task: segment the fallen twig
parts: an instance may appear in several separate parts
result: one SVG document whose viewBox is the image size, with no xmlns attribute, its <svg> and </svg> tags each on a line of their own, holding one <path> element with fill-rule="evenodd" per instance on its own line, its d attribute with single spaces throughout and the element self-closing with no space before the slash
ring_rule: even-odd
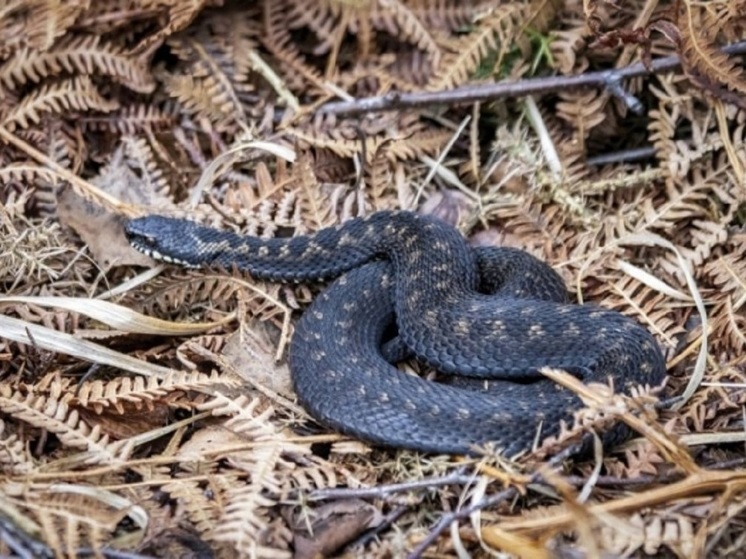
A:
<svg viewBox="0 0 746 559">
<path fill-rule="evenodd" d="M 383 499 L 392 494 L 447 485 L 460 485 L 471 483 L 475 477 L 464 473 L 464 468 L 460 468 L 445 476 L 428 478 L 414 481 L 363 488 L 335 488 L 321 489 L 314 491 L 309 495 L 309 499 L 314 501 L 336 499 L 365 498 L 376 498 Z"/>
<path fill-rule="evenodd" d="M 452 523 L 467 518 L 476 512 L 488 507 L 494 506 L 514 497 L 518 494 L 518 490 L 514 485 L 504 490 L 489 496 L 472 505 L 443 515 L 440 519 L 431 529 L 429 533 L 408 556 L 408 559 L 419 559 L 427 548 L 431 546 Z M 582 443 L 569 447 L 555 456 L 547 462 L 547 467 L 552 468 L 558 467 L 565 460 L 577 453 L 583 447 Z M 537 483 L 543 479 L 543 472 L 537 471 L 531 475 L 526 485 Z"/>
<path fill-rule="evenodd" d="M 443 91 L 426 91 L 413 93 L 393 92 L 382 96 L 346 101 L 330 102 L 319 107 L 317 111 L 325 114 L 348 115 L 379 111 L 419 108 L 437 104 L 446 105 L 462 104 L 488 101 L 497 99 L 549 93 L 575 88 L 606 87 L 614 94 L 618 93 L 620 81 L 626 79 L 673 70 L 681 66 L 680 57 L 674 55 L 653 60 L 648 68 L 641 62 L 622 68 L 592 72 L 571 76 L 555 76 L 527 79 L 514 82 L 502 82 L 467 86 Z M 746 54 L 746 40 L 723 47 L 722 52 L 726 54 Z M 634 111 L 637 99 L 626 93 L 621 98 Z"/>
</svg>

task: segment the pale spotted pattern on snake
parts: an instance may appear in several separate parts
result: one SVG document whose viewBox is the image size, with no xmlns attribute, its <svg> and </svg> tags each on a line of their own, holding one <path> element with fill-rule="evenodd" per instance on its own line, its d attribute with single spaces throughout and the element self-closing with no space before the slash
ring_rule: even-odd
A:
<svg viewBox="0 0 746 559">
<path fill-rule="evenodd" d="M 302 405 L 319 422 L 344 433 L 372 443 L 427 452 L 469 453 L 488 444 L 510 455 L 529 449 L 535 441 L 558 431 L 561 419 L 567 420 L 582 405 L 577 397 L 539 374 L 540 367 L 563 368 L 587 382 L 614 382 L 615 390 L 624 392 L 637 385 L 658 386 L 665 376 L 665 362 L 659 346 L 645 328 L 620 313 L 595 306 L 566 304 L 564 283 L 548 265 L 519 250 L 504 248 L 472 249 L 456 229 L 436 218 L 405 211 L 382 211 L 307 235 L 267 240 L 204 227 L 190 221 L 159 216 L 146 216 L 129 221 L 124 229 L 133 247 L 155 258 L 189 266 L 213 266 L 245 270 L 258 279 L 281 282 L 306 282 L 338 278 L 320 294 L 296 324 L 288 355 L 294 388 Z M 470 382 L 440 383 L 404 373 L 387 361 L 385 355 L 410 353 L 442 373 L 472 377 Z M 399 338 L 387 354 L 381 349 L 394 321 Z"/>
</svg>

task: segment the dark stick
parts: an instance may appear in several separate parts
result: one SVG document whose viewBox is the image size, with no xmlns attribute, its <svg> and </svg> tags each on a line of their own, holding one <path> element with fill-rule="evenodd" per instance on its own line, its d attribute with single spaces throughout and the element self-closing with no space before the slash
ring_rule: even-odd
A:
<svg viewBox="0 0 746 559">
<path fill-rule="evenodd" d="M 464 468 L 459 469 L 445 476 L 429 478 L 408 482 L 363 488 L 341 488 L 321 489 L 311 492 L 308 498 L 312 501 L 334 499 L 365 498 L 378 498 L 383 499 L 393 493 L 425 489 L 446 485 L 462 485 L 474 481 L 474 476 L 464 474 Z"/>
<path fill-rule="evenodd" d="M 508 488 L 488 497 L 469 507 L 451 512 L 442 516 L 438 522 L 432 527 L 427 537 L 421 541 L 415 549 L 409 554 L 408 559 L 420 559 L 425 550 L 436 541 L 445 530 L 454 522 L 468 517 L 475 512 L 487 507 L 494 506 L 514 497 L 518 494 L 517 488 L 513 487 Z"/>
<path fill-rule="evenodd" d="M 517 82 L 504 82 L 466 86 L 444 91 L 407 93 L 395 92 L 383 96 L 366 98 L 352 101 L 330 102 L 319 107 L 318 112 L 329 114 L 348 115 L 370 112 L 417 108 L 438 104 L 448 105 L 481 102 L 504 98 L 550 93 L 568 89 L 594 87 L 609 87 L 621 80 L 651 74 L 665 72 L 678 68 L 681 63 L 679 56 L 674 55 L 653 60 L 648 68 L 641 62 L 619 69 L 590 72 L 575 76 L 554 76 L 522 80 Z M 746 54 L 746 40 L 726 46 L 721 51 L 727 54 Z"/>
<path fill-rule="evenodd" d="M 427 537 L 421 541 L 413 551 L 408 555 L 407 559 L 420 559 L 427 548 L 434 543 L 447 528 L 454 522 L 467 518 L 475 512 L 501 503 L 516 496 L 518 492 L 516 487 L 511 487 L 485 498 L 470 506 L 443 515 L 440 519 L 431 529 Z M 583 446 L 583 442 L 569 447 L 550 459 L 546 464 L 551 468 L 556 468 L 565 460 L 578 453 Z M 537 483 L 543 480 L 541 472 L 534 472 L 526 485 Z"/>
<path fill-rule="evenodd" d="M 586 159 L 586 164 L 590 166 L 599 166 L 618 163 L 631 162 L 655 158 L 655 148 L 651 146 L 646 147 L 642 147 L 599 155 Z"/>
<path fill-rule="evenodd" d="M 386 515 L 379 525 L 363 534 L 356 540 L 346 547 L 351 550 L 356 549 L 360 551 L 371 541 L 388 529 L 412 507 L 403 505 L 396 508 Z"/>
<path fill-rule="evenodd" d="M 20 559 L 51 558 L 55 555 L 51 549 L 42 542 L 37 540 L 22 529 L 10 518 L 2 514 L 0 517 L 0 542 L 4 543 L 7 547 L 13 553 L 12 557 L 16 557 Z"/>
</svg>

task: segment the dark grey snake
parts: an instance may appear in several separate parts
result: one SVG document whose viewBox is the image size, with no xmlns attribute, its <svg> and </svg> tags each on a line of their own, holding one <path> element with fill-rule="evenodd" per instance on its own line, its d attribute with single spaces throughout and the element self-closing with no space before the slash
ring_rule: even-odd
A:
<svg viewBox="0 0 746 559">
<path fill-rule="evenodd" d="M 607 382 L 610 377 L 619 392 L 640 384 L 657 385 L 665 378 L 665 363 L 659 346 L 644 328 L 621 314 L 590 305 L 566 305 L 564 283 L 550 267 L 522 251 L 504 248 L 472 249 L 456 229 L 432 217 L 402 211 L 375 213 L 308 236 L 266 240 L 203 227 L 189 221 L 150 215 L 129 221 L 124 229 L 133 247 L 155 258 L 188 266 L 216 266 L 242 269 L 263 280 L 286 282 L 338 279 L 321 293 L 298 321 L 288 354 L 294 387 L 303 406 L 320 422 L 347 434 L 378 444 L 430 452 L 467 453 L 489 442 L 509 455 L 531 448 L 533 441 L 558 432 L 560 420 L 569 418 L 581 405 L 576 396 L 543 377 L 538 370 L 545 365 L 566 370 L 586 381 Z M 388 361 L 411 353 L 442 373 L 472 377 L 466 386 L 434 382 L 401 372 Z M 383 346 L 394 321 L 400 337 Z"/>
</svg>

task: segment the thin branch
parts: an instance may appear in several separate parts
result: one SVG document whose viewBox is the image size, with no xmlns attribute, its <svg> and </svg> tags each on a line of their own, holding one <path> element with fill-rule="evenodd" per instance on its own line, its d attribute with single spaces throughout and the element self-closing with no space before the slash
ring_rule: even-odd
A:
<svg viewBox="0 0 746 559">
<path fill-rule="evenodd" d="M 569 89 L 597 87 L 611 88 L 612 93 L 617 92 L 617 84 L 622 80 L 647 75 L 666 72 L 676 69 L 681 65 L 680 57 L 676 55 L 653 60 L 648 68 L 641 61 L 624 68 L 585 73 L 575 76 L 554 76 L 522 80 L 517 82 L 503 82 L 462 87 L 444 91 L 407 93 L 393 92 L 383 96 L 360 99 L 352 101 L 330 102 L 319 107 L 317 111 L 326 114 L 347 115 L 379 111 L 419 108 L 437 104 L 448 105 L 463 104 L 488 101 L 497 99 L 546 94 Z M 720 49 L 726 54 L 746 54 L 746 40 Z M 626 95 L 622 99 L 634 109 L 636 99 Z"/>
<path fill-rule="evenodd" d="M 427 537 L 421 541 L 415 549 L 408 555 L 408 559 L 420 559 L 427 548 L 431 546 L 452 523 L 470 517 L 473 513 L 488 507 L 492 507 L 516 496 L 519 492 L 514 485 L 504 490 L 489 496 L 470 506 L 443 515 L 440 519 L 431 529 Z M 547 463 L 548 468 L 557 468 L 567 459 L 576 454 L 585 446 L 581 443 L 569 447 L 553 457 Z M 525 486 L 541 482 L 544 478 L 541 472 L 536 471 L 530 477 Z"/>
<path fill-rule="evenodd" d="M 656 153 L 653 145 L 608 153 L 590 157 L 586 160 L 586 164 L 590 166 L 600 166 L 621 163 L 635 162 L 654 158 Z"/>
<path fill-rule="evenodd" d="M 407 559 L 420 559 L 427 548 L 434 544 L 443 532 L 448 529 L 452 523 L 467 518 L 473 513 L 488 507 L 495 506 L 518 495 L 518 491 L 516 487 L 510 487 L 506 489 L 481 500 L 475 504 L 468 507 L 451 512 L 442 516 L 438 522 L 432 527 L 427 537 L 422 540 L 418 545 L 410 554 Z M 536 479 L 538 482 L 538 474 L 535 474 Z M 532 478 L 531 483 L 535 480 Z"/>
<path fill-rule="evenodd" d="M 357 550 L 358 554 L 362 554 L 363 548 L 387 530 L 406 513 L 410 510 L 411 506 L 402 505 L 389 512 L 376 527 L 363 533 L 360 537 L 346 547 L 350 550 Z"/>
<path fill-rule="evenodd" d="M 0 514 L 0 542 L 4 543 L 19 559 L 51 558 L 55 555 L 50 548 L 42 542 L 38 541 L 17 524 L 12 518 L 4 514 Z"/>
<path fill-rule="evenodd" d="M 363 488 L 336 488 L 315 490 L 309 495 L 309 499 L 314 501 L 336 499 L 365 498 L 374 498 L 385 499 L 389 494 L 424 489 L 447 485 L 462 485 L 473 482 L 475 476 L 464 474 L 464 468 L 460 468 L 445 476 L 428 478 L 414 481 Z"/>
</svg>

